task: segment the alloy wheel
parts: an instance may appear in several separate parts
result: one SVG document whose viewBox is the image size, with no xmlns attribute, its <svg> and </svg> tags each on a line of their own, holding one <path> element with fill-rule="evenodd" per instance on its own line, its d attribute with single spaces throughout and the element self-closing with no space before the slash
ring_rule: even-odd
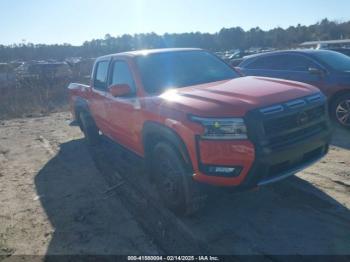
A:
<svg viewBox="0 0 350 262">
<path fill-rule="evenodd" d="M 336 115 L 337 119 L 342 125 L 346 126 L 350 126 L 350 99 L 347 99 L 342 101 L 337 105 L 336 110 Z"/>
</svg>

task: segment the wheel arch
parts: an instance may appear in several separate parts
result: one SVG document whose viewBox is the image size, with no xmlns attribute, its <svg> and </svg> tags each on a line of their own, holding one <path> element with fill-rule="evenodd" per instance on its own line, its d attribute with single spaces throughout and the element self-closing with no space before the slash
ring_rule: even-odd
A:
<svg viewBox="0 0 350 262">
<path fill-rule="evenodd" d="M 329 101 L 330 109 L 331 107 L 336 100 L 343 95 L 350 94 L 350 89 L 344 89 L 340 90 L 333 94 L 329 100 Z"/>
<path fill-rule="evenodd" d="M 341 101 L 340 99 L 344 97 L 342 96 L 347 96 L 347 99 L 350 98 L 350 89 L 344 89 L 337 92 L 330 98 L 329 103 L 329 114 L 334 121 L 339 125 L 346 128 L 350 128 L 350 126 L 349 125 L 344 123 L 339 119 L 338 118 L 336 111 L 337 109 L 337 103 Z"/>
<path fill-rule="evenodd" d="M 75 118 L 79 126 L 81 127 L 82 125 L 80 117 L 80 113 L 82 112 L 86 112 L 86 113 L 90 114 L 89 105 L 88 107 L 88 102 L 84 99 L 80 97 L 79 97 L 75 100 L 74 105 L 74 110 Z"/>
<path fill-rule="evenodd" d="M 142 134 L 142 138 L 145 155 L 145 158 L 149 157 L 155 144 L 160 141 L 168 142 L 178 150 L 187 166 L 192 172 L 193 170 L 192 162 L 191 160 L 188 149 L 180 135 L 175 131 L 164 125 L 156 122 L 148 121 L 143 126 Z"/>
</svg>

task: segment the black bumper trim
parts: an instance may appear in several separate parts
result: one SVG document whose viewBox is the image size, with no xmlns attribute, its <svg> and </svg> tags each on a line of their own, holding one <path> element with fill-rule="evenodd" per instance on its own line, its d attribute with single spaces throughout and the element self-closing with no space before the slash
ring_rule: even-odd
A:
<svg viewBox="0 0 350 262">
<path fill-rule="evenodd" d="M 307 163 L 301 165 L 286 172 L 282 173 L 277 176 L 269 178 L 264 179 L 259 182 L 258 182 L 257 186 L 261 186 L 273 183 L 284 179 L 297 173 L 319 161 L 324 155 L 321 155 L 321 156 Z"/>
<path fill-rule="evenodd" d="M 264 148 L 257 146 L 256 149 L 255 160 L 251 168 L 242 184 L 238 187 L 247 188 L 251 188 L 276 182 L 297 173 L 316 162 L 328 152 L 329 143 L 331 138 L 331 130 L 327 129 L 313 137 L 282 149 L 278 150 L 267 150 Z M 271 174 L 271 168 L 285 162 L 289 162 L 289 168 L 277 173 Z M 318 153 L 303 161 L 303 157 L 314 152 Z"/>
</svg>

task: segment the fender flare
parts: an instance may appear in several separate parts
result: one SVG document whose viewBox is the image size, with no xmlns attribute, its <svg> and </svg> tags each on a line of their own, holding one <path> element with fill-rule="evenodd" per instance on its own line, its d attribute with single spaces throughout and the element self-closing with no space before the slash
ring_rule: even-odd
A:
<svg viewBox="0 0 350 262">
<path fill-rule="evenodd" d="M 340 90 L 334 93 L 329 100 L 329 104 L 330 106 L 341 96 L 348 94 L 350 94 L 350 89 L 344 89 Z"/>
<path fill-rule="evenodd" d="M 86 113 L 90 113 L 89 105 L 87 101 L 83 98 L 79 97 L 78 96 L 74 102 L 74 110 L 76 118 L 78 117 L 80 112 L 85 111 Z"/>
<path fill-rule="evenodd" d="M 168 142 L 177 149 L 182 156 L 186 164 L 191 171 L 193 171 L 192 161 L 191 161 L 188 150 L 184 142 L 180 136 L 176 132 L 170 128 L 162 124 L 156 122 L 148 121 L 143 126 L 142 134 L 142 138 L 145 155 L 146 158 L 152 148 L 155 144 L 156 141 L 164 141 Z"/>
<path fill-rule="evenodd" d="M 74 110 L 75 118 L 80 127 L 81 125 L 81 121 L 79 116 L 80 112 L 84 112 L 83 111 L 89 114 L 90 114 L 90 111 L 87 100 L 83 98 L 79 97 L 78 96 L 74 102 Z"/>
<path fill-rule="evenodd" d="M 75 101 L 74 106 L 75 110 L 83 110 L 81 109 L 88 111 L 89 113 L 89 108 L 87 100 L 83 98 L 79 97 L 77 97 Z"/>
</svg>

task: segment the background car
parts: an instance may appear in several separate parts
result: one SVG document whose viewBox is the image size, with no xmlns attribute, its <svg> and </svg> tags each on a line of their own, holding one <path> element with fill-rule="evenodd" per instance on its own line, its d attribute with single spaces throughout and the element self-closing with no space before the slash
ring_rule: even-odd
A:
<svg viewBox="0 0 350 262">
<path fill-rule="evenodd" d="M 328 50 L 336 51 L 337 52 L 341 53 L 350 57 L 350 48 L 329 48 Z"/>
<path fill-rule="evenodd" d="M 285 79 L 307 83 L 317 87 L 328 97 L 330 114 L 334 120 L 342 126 L 350 129 L 350 57 L 334 51 L 324 50 L 293 50 L 289 51 L 279 51 L 248 56 L 238 65 L 237 69 L 244 75 L 261 76 Z"/>
<path fill-rule="evenodd" d="M 225 58 L 224 57 L 224 62 L 225 61 L 232 66 L 236 66 L 242 62 L 243 61 L 243 57 L 251 54 L 251 53 L 241 50 L 239 50 L 229 56 Z"/>
</svg>

